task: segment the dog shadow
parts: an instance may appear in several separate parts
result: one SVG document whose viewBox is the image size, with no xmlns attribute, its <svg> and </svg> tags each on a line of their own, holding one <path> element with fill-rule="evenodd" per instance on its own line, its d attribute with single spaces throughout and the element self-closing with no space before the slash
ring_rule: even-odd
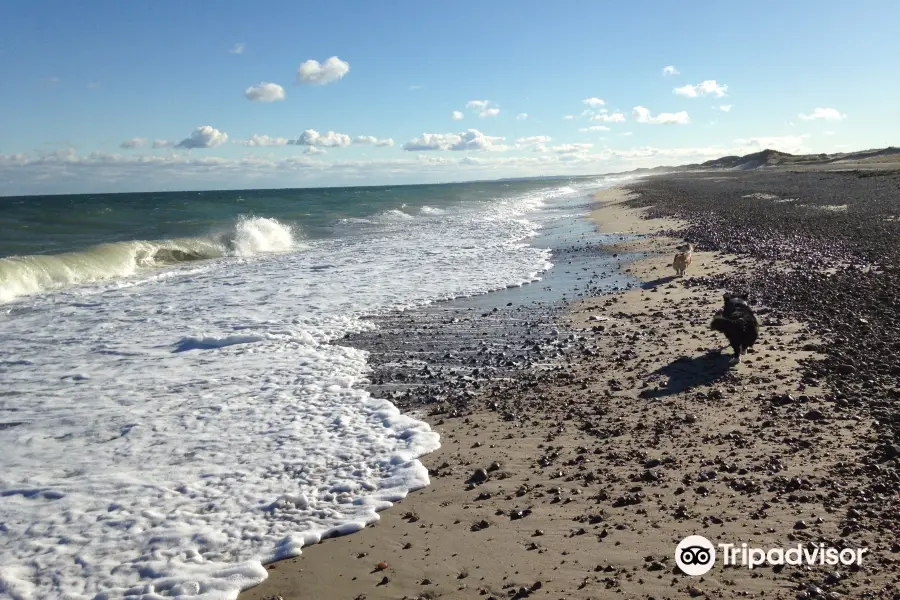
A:
<svg viewBox="0 0 900 600">
<path fill-rule="evenodd" d="M 649 281 L 642 283 L 641 287 L 644 289 L 652 289 L 671 282 L 679 278 L 675 275 L 668 275 Z"/>
<path fill-rule="evenodd" d="M 658 398 L 680 393 L 698 386 L 711 384 L 724 377 L 734 365 L 732 354 L 715 350 L 698 357 L 681 357 L 658 369 L 653 373 L 668 377 L 668 382 L 665 386 L 655 390 L 646 389 L 641 391 L 640 398 Z"/>
</svg>

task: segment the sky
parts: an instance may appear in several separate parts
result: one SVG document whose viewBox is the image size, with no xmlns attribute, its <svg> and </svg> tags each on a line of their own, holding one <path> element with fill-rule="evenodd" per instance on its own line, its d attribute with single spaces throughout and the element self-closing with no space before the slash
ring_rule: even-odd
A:
<svg viewBox="0 0 900 600">
<path fill-rule="evenodd" d="M 838 152 L 896 145 L 900 142 L 900 78 L 898 74 L 900 1 L 872 0 L 849 4 L 819 0 L 732 2 L 602 2 L 598 0 L 424 2 L 420 0 L 299 2 L 272 0 L 263 3 L 159 0 L 152 2 L 10 0 L 0 21 L 0 195 L 262 188 L 423 183 L 509 177 L 610 173 L 640 167 L 684 164 L 769 148 L 796 153 Z"/>
</svg>

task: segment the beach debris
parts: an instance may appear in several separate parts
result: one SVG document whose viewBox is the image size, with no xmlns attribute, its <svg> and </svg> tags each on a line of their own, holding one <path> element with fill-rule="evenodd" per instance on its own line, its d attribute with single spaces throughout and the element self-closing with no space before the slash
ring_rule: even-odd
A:
<svg viewBox="0 0 900 600">
<path fill-rule="evenodd" d="M 384 570 L 388 568 L 388 564 L 386 562 L 382 561 L 376 565 L 376 571 L 380 571 Z"/>
<path fill-rule="evenodd" d="M 488 472 L 483 468 L 477 468 L 466 483 L 479 484 L 486 482 L 489 478 Z"/>
<path fill-rule="evenodd" d="M 483 519 L 472 525 L 471 530 L 474 531 L 479 531 L 488 528 L 491 524 L 486 520 Z"/>
</svg>

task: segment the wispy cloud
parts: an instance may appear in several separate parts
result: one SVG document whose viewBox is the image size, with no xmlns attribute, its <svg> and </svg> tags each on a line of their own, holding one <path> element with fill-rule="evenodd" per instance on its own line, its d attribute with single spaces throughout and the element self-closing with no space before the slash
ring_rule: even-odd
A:
<svg viewBox="0 0 900 600">
<path fill-rule="evenodd" d="M 717 108 L 723 112 L 730 112 L 730 111 L 732 107 L 731 105 L 721 105 Z"/>
<path fill-rule="evenodd" d="M 244 53 L 246 46 L 244 43 L 236 43 L 229 49 L 229 53 L 239 55 Z"/>
<path fill-rule="evenodd" d="M 515 140 L 517 148 L 524 148 L 532 146 L 536 144 L 544 144 L 548 143 L 553 140 L 550 136 L 541 135 L 537 136 L 520 137 Z"/>
<path fill-rule="evenodd" d="M 143 147 L 146 143 L 146 140 L 142 138 L 136 137 L 122 142 L 120 145 L 120 148 L 127 149 L 135 149 Z"/>
<path fill-rule="evenodd" d="M 590 143 L 574 143 L 572 144 L 566 144 L 549 147 L 549 151 L 555 152 L 558 154 L 568 154 L 585 152 L 594 146 Z"/>
<path fill-rule="evenodd" d="M 633 117 L 636 122 L 644 124 L 666 125 L 677 124 L 686 124 L 690 123 L 688 113 L 684 110 L 676 113 L 660 113 L 653 117 L 647 108 L 640 106 L 636 106 L 633 110 Z"/>
<path fill-rule="evenodd" d="M 605 105 L 605 101 L 597 97 L 591 97 L 583 100 L 583 103 L 589 106 L 594 107 Z"/>
<path fill-rule="evenodd" d="M 460 111 L 453 111 L 451 114 L 451 118 L 454 120 L 461 120 L 464 118 L 464 114 Z"/>
<path fill-rule="evenodd" d="M 245 140 L 240 143 L 245 146 L 256 147 L 285 146 L 290 142 L 287 138 L 281 137 L 271 137 L 267 135 L 253 135 L 249 140 Z"/>
<path fill-rule="evenodd" d="M 805 142 L 810 136 L 809 134 L 800 134 L 802 135 L 741 138 L 735 139 L 734 143 L 739 145 L 743 150 L 751 152 L 763 149 L 772 149 L 792 153 L 799 153 L 807 150 L 804 146 Z"/>
<path fill-rule="evenodd" d="M 815 108 L 810 114 L 799 114 L 798 117 L 802 120 L 830 120 L 837 121 L 845 119 L 847 115 L 840 113 L 837 109 L 831 108 Z"/>
<path fill-rule="evenodd" d="M 394 145 L 394 140 L 390 138 L 383 139 L 379 139 L 374 136 L 358 136 L 352 140 L 354 144 L 363 145 L 373 145 L 377 147 L 389 147 Z"/>
<path fill-rule="evenodd" d="M 466 108 L 470 109 L 479 110 L 485 110 L 490 103 L 490 101 L 486 100 L 471 100 L 466 103 Z"/>
<path fill-rule="evenodd" d="M 516 116 L 516 120 L 523 121 L 528 119 L 528 113 L 523 112 L 521 113 L 520 113 Z"/>
<path fill-rule="evenodd" d="M 483 118 L 488 117 L 493 117 L 499 115 L 501 109 L 494 107 L 492 108 L 488 108 L 479 112 L 479 116 Z"/>
<path fill-rule="evenodd" d="M 332 56 L 322 63 L 312 59 L 308 60 L 301 64 L 297 71 L 296 80 L 298 84 L 323 85 L 342 79 L 349 72 L 350 68 L 349 63 L 340 59 L 336 56 Z"/>
<path fill-rule="evenodd" d="M 595 125 L 597 126 L 592 126 L 578 129 L 581 132 L 587 132 L 606 131 L 610 131 L 609 127 L 601 125 Z"/>
<path fill-rule="evenodd" d="M 676 67 L 672 65 L 671 65 L 664 67 L 662 71 L 663 76 L 677 75 L 680 74 L 680 70 L 679 72 Z"/>
<path fill-rule="evenodd" d="M 728 88 L 726 84 L 719 84 L 714 80 L 706 80 L 699 84 L 695 85 L 687 85 L 680 87 L 674 88 L 673 93 L 677 95 L 693 98 L 708 95 L 713 95 L 717 97 L 725 96 Z"/>
<path fill-rule="evenodd" d="M 617 123 L 624 122 L 626 119 L 624 114 L 620 112 L 616 112 L 609 114 L 600 114 L 592 116 L 590 120 L 595 121 L 611 123 Z"/>
</svg>

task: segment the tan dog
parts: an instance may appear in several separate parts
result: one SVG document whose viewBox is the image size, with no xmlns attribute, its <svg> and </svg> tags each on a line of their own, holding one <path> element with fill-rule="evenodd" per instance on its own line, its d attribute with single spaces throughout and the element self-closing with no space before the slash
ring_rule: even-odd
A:
<svg viewBox="0 0 900 600">
<path fill-rule="evenodd" d="M 683 277 L 686 270 L 692 261 L 692 254 L 694 250 L 694 245 L 690 243 L 685 246 L 678 247 L 679 252 L 675 256 L 672 265 L 676 272 L 676 275 Z"/>
</svg>

